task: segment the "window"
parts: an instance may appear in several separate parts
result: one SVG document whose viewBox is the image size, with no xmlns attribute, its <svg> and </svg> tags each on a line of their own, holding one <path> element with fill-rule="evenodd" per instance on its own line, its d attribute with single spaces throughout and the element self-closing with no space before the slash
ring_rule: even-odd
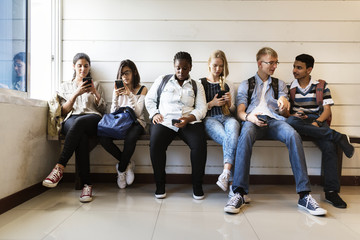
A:
<svg viewBox="0 0 360 240">
<path fill-rule="evenodd" d="M 27 0 L 1 0 L 0 3 L 0 88 L 4 88 L 27 92 Z"/>
</svg>

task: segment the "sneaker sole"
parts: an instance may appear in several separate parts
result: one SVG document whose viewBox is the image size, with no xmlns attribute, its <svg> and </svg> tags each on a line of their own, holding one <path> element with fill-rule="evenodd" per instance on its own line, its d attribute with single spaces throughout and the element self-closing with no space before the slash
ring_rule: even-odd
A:
<svg viewBox="0 0 360 240">
<path fill-rule="evenodd" d="M 201 196 L 197 196 L 193 194 L 193 198 L 196 200 L 202 200 L 206 197 L 203 195 Z"/>
<path fill-rule="evenodd" d="M 162 199 L 166 198 L 166 193 L 162 194 L 155 194 L 155 197 L 158 199 Z"/>
<path fill-rule="evenodd" d="M 240 208 L 242 207 L 238 208 L 234 208 L 224 207 L 224 211 L 227 213 L 236 214 L 240 212 Z"/>
<path fill-rule="evenodd" d="M 81 201 L 79 202 L 86 203 L 91 202 L 93 200 L 92 197 L 91 198 L 81 199 L 82 198 L 78 199 Z"/>
<path fill-rule="evenodd" d="M 62 178 L 60 178 L 59 182 L 55 183 L 51 183 L 47 182 L 44 180 L 42 183 L 43 186 L 50 188 L 55 188 L 58 184 Z"/>
<path fill-rule="evenodd" d="M 298 207 L 310 213 L 311 215 L 318 216 L 326 215 L 327 211 L 326 210 L 322 211 L 314 211 L 310 210 L 303 206 L 298 204 Z"/>
<path fill-rule="evenodd" d="M 216 184 L 219 188 L 220 187 L 223 191 L 227 191 L 227 187 L 226 187 L 219 181 L 217 181 Z"/>
<path fill-rule="evenodd" d="M 334 205 L 334 203 L 326 199 L 323 201 L 327 202 L 333 206 L 337 208 L 339 208 L 344 209 L 348 207 L 343 205 L 339 206 Z"/>
</svg>

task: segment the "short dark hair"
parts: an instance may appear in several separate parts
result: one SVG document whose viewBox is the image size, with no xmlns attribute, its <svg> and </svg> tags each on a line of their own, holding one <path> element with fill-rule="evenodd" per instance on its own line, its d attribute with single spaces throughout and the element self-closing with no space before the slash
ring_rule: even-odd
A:
<svg viewBox="0 0 360 240">
<path fill-rule="evenodd" d="M 297 61 L 299 61 L 305 63 L 307 69 L 308 68 L 310 67 L 313 68 L 315 60 L 314 59 L 311 55 L 305 54 L 300 54 L 302 55 L 298 55 L 295 59 Z"/>
<path fill-rule="evenodd" d="M 173 62 L 174 62 L 174 65 L 176 60 L 186 60 L 190 65 L 191 67 L 192 65 L 192 59 L 190 54 L 186 52 L 182 51 L 181 51 L 175 54 Z"/>
<path fill-rule="evenodd" d="M 132 82 L 133 88 L 136 88 L 140 83 L 140 76 L 136 66 L 134 62 L 128 59 L 121 61 L 118 71 L 117 75 L 117 79 L 119 79 L 120 81 L 121 77 L 122 69 L 126 66 L 130 68 L 132 72 Z"/>
</svg>

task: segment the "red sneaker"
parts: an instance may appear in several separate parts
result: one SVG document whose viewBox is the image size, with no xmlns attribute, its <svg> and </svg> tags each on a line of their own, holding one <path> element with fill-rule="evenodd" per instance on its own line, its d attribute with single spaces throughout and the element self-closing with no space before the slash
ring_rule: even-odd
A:
<svg viewBox="0 0 360 240">
<path fill-rule="evenodd" d="M 62 179 L 63 175 L 63 170 L 57 165 L 56 165 L 51 172 L 43 182 L 42 181 L 43 186 L 47 187 L 52 188 L 56 187 L 60 180 Z"/>
<path fill-rule="evenodd" d="M 82 192 L 80 196 L 80 202 L 86 203 L 87 202 L 91 202 L 92 200 L 92 186 L 90 185 L 85 184 L 82 190 Z"/>
</svg>

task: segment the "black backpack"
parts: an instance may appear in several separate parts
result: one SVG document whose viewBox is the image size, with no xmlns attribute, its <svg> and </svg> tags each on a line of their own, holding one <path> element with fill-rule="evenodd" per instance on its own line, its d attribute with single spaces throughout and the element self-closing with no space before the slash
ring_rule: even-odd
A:
<svg viewBox="0 0 360 240">
<path fill-rule="evenodd" d="M 254 76 L 248 79 L 248 81 L 249 88 L 248 89 L 248 106 L 249 106 L 251 102 L 251 98 L 255 87 L 255 76 Z M 274 92 L 274 98 L 277 99 L 278 99 L 278 79 L 276 78 L 271 77 L 272 80 L 271 85 L 272 88 Z"/>
<path fill-rule="evenodd" d="M 159 106 L 160 100 L 160 96 L 165 86 L 173 75 L 174 74 L 167 74 L 169 75 L 165 75 L 157 90 L 157 109 Z M 197 95 L 197 86 L 195 80 L 191 79 L 191 81 L 193 89 L 195 95 L 195 99 Z"/>
</svg>

